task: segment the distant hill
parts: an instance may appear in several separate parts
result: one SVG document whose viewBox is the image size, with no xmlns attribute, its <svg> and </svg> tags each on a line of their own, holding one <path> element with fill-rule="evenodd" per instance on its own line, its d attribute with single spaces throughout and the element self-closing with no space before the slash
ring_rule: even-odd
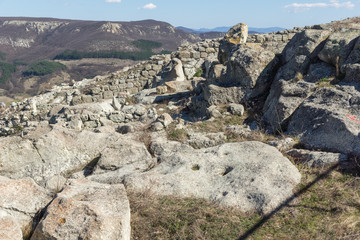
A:
<svg viewBox="0 0 360 240">
<path fill-rule="evenodd" d="M 181 27 L 177 27 L 177 29 L 180 29 L 189 33 L 197 34 L 209 32 L 220 32 L 225 33 L 232 27 L 225 27 L 227 26 L 222 27 L 218 27 L 210 29 L 207 28 L 193 29 L 188 28 L 180 26 Z M 277 27 L 261 28 L 257 28 L 249 27 L 249 32 L 250 34 L 255 33 L 267 33 L 281 31 L 286 30 L 283 28 Z"/>
<path fill-rule="evenodd" d="M 116 58 L 138 60 L 146 59 L 154 53 L 166 53 L 176 50 L 181 44 L 199 42 L 204 36 L 193 34 L 180 30 L 165 22 L 150 20 L 127 22 L 88 21 L 44 18 L 4 17 L 0 17 L 0 91 L 4 89 L 15 94 L 19 92 L 28 91 L 36 92 L 40 83 L 44 85 L 49 81 L 51 73 L 56 72 L 62 74 L 59 81 L 79 80 L 83 78 L 92 77 L 105 74 L 110 71 L 117 71 L 123 63 L 111 61 L 84 61 L 78 62 L 78 67 L 71 63 L 71 72 L 69 67 L 64 71 L 64 67 L 52 68 L 50 63 L 43 64 L 42 60 L 80 60 L 84 58 Z M 26 81 L 31 77 L 24 73 L 33 72 L 34 65 L 37 73 L 36 80 Z M 51 72 L 47 69 L 39 69 L 39 67 L 51 68 Z M 47 73 L 45 77 L 43 73 Z"/>
</svg>

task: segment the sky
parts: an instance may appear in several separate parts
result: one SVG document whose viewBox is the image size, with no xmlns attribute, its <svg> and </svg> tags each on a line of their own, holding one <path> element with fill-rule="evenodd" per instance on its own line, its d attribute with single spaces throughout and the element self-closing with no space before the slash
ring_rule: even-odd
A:
<svg viewBox="0 0 360 240">
<path fill-rule="evenodd" d="M 250 27 L 275 27 L 292 28 L 296 26 L 301 27 L 333 21 L 351 17 L 360 16 L 360 0 L 278 0 L 274 1 L 266 0 L 153 0 L 0 0 L 0 16 L 7 17 L 48 17 L 65 19 L 113 21 L 132 21 L 148 19 L 153 19 L 167 22 L 175 26 L 182 26 L 196 29 L 201 28 L 211 28 L 225 26 L 232 26 L 241 22 L 245 23 Z"/>
</svg>

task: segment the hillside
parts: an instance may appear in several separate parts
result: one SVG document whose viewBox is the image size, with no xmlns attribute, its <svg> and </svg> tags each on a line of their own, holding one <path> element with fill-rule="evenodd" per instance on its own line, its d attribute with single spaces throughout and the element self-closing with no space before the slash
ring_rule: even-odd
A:
<svg viewBox="0 0 360 240">
<path fill-rule="evenodd" d="M 42 94 L 9 104 L 0 103 L 0 239 L 114 239 L 118 240 L 147 239 L 360 239 L 360 18 L 350 18 L 345 20 L 269 33 L 249 35 L 247 24 L 240 23 L 232 27 L 223 38 L 206 40 L 192 44 L 184 44 L 170 54 L 154 55 L 149 59 L 109 74 L 53 87 Z M 50 67 L 62 67 L 57 63 L 42 62 Z M 37 63 L 30 71 L 42 72 Z"/>
<path fill-rule="evenodd" d="M 86 77 L 91 78 L 97 75 L 103 75 L 127 65 L 128 61 L 121 63 L 113 60 L 101 61 L 94 65 L 92 60 L 87 62 L 82 61 L 82 65 L 75 66 L 72 64 L 71 69 L 64 70 L 56 74 L 36 79 L 23 76 L 22 72 L 28 70 L 28 65 L 43 60 L 51 60 L 67 51 L 76 51 L 81 53 L 84 58 L 117 58 L 137 60 L 143 60 L 155 53 L 168 52 L 172 51 L 182 44 L 187 43 L 193 43 L 202 39 L 199 35 L 186 33 L 173 27 L 168 23 L 151 20 L 128 22 L 106 22 L 35 18 L 17 18 L 1 17 L 0 22 L 0 65 L 0 83 L 0 87 L 6 90 L 7 95 L 24 93 L 33 94 L 46 89 L 44 83 L 51 83 L 55 79 L 67 82 L 80 79 Z M 137 44 L 138 41 L 142 41 L 149 45 Z M 77 56 L 71 60 L 78 60 Z"/>
</svg>

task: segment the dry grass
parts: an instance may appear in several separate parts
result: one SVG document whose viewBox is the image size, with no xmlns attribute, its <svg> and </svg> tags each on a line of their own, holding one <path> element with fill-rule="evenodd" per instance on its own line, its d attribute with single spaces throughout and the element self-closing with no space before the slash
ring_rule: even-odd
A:
<svg viewBox="0 0 360 240">
<path fill-rule="evenodd" d="M 334 170 L 278 212 L 254 232 L 248 239 L 360 239 L 360 178 Z M 129 196 L 132 210 L 132 239 L 237 239 L 261 220 L 262 217 L 256 214 L 244 214 L 234 209 L 221 207 L 200 199 L 182 199 L 174 197 L 158 197 L 148 193 L 140 194 L 131 192 Z M 326 169 L 311 169 L 298 165 L 303 176 L 302 183 L 298 186 L 299 190 L 318 177 Z"/>
</svg>

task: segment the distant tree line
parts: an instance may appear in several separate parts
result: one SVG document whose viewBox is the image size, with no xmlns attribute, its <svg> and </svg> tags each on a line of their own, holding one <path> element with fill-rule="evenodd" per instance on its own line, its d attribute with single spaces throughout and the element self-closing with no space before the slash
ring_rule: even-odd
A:
<svg viewBox="0 0 360 240">
<path fill-rule="evenodd" d="M 12 74 L 16 72 L 16 65 L 2 62 L 0 62 L 0 71 L 1 69 L 0 83 L 5 83 L 10 77 L 11 79 Z"/>
<path fill-rule="evenodd" d="M 85 58 L 113 58 L 122 59 L 141 60 L 145 60 L 155 54 L 152 51 L 153 48 L 160 48 L 162 45 L 162 43 L 148 40 L 137 40 L 132 42 L 133 45 L 142 50 L 138 52 L 127 52 L 111 50 L 107 51 L 101 51 L 89 52 L 73 50 L 66 50 L 60 54 L 56 55 L 54 59 L 61 60 L 77 60 Z M 163 51 L 160 53 L 165 54 L 169 53 L 169 51 Z"/>
<path fill-rule="evenodd" d="M 65 70 L 66 68 L 66 66 L 65 65 L 58 62 L 54 62 L 44 60 L 39 62 L 31 64 L 29 68 L 25 71 L 23 73 L 24 76 L 42 76 L 46 75 L 51 74 L 58 70 Z"/>
</svg>

